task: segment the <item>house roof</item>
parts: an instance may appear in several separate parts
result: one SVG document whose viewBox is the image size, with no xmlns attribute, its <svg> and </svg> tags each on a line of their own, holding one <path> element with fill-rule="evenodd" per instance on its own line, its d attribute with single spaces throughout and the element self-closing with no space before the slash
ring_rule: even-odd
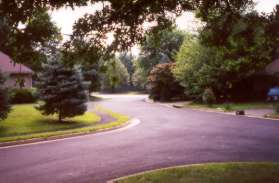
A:
<svg viewBox="0 0 279 183">
<path fill-rule="evenodd" d="M 15 62 L 11 60 L 11 58 L 2 52 L 0 50 L 0 70 L 5 73 L 12 74 L 33 74 L 33 71 L 29 68 L 21 64 L 15 63 Z"/>
<path fill-rule="evenodd" d="M 267 74 L 271 74 L 278 73 L 279 71 L 279 59 L 277 59 L 268 65 L 267 66 L 265 69 L 265 70 Z"/>
</svg>

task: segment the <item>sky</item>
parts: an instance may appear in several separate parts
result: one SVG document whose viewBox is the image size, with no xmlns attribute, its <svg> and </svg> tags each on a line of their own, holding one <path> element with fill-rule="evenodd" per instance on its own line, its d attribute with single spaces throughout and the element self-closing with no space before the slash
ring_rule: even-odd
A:
<svg viewBox="0 0 279 183">
<path fill-rule="evenodd" d="M 75 21 L 76 21 L 84 15 L 84 14 L 89 13 L 93 13 L 97 10 L 101 10 L 102 8 L 102 4 L 95 4 L 92 6 L 80 7 L 73 10 L 70 8 L 62 8 L 58 10 L 51 12 L 51 15 L 52 19 L 61 30 L 62 34 L 71 35 L 72 33 L 72 27 Z M 199 20 L 196 19 L 193 13 L 189 12 L 185 12 L 181 17 L 177 18 L 176 22 L 178 29 L 184 30 L 187 31 L 194 31 L 198 28 L 200 24 Z M 256 9 L 260 12 L 264 12 L 268 13 L 272 11 L 277 3 L 278 4 L 279 4 L 279 0 L 255 0 L 256 4 L 257 2 Z M 137 47 L 133 47 L 132 51 L 136 56 L 139 52 Z M 66 35 L 64 39 L 67 39 Z M 107 41 L 110 42 L 112 41 Z"/>
</svg>

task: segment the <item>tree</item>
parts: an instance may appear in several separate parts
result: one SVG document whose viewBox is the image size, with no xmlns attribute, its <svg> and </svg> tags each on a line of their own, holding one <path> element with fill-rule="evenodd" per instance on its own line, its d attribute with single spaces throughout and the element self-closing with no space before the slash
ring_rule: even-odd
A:
<svg viewBox="0 0 279 183">
<path fill-rule="evenodd" d="M 71 117 L 84 114 L 87 109 L 86 101 L 87 103 L 87 96 L 86 87 L 84 83 L 80 72 L 79 72 L 74 68 L 68 68 L 64 66 L 59 57 L 59 55 L 54 55 L 47 63 L 43 65 L 43 69 L 41 74 L 39 76 L 39 81 L 38 85 L 39 93 L 40 98 L 44 103 L 37 108 L 45 115 L 49 115 L 58 114 L 59 119 L 60 123 L 64 118 Z"/>
<path fill-rule="evenodd" d="M 238 97 L 240 95 L 248 99 L 244 93 L 249 89 L 243 89 L 242 82 L 263 70 L 267 64 L 273 61 L 272 56 L 276 46 L 270 46 L 272 41 L 268 39 L 268 35 L 266 29 L 268 22 L 265 16 L 261 16 L 252 11 L 241 14 L 243 15 L 229 14 L 225 14 L 212 20 L 206 25 L 197 39 L 186 39 L 183 45 L 177 55 L 177 63 L 174 72 L 177 79 L 180 80 L 185 89 L 185 93 L 202 102 L 202 95 L 206 88 L 211 88 L 218 101 L 231 100 L 244 100 Z"/>
<path fill-rule="evenodd" d="M 146 89 L 147 80 L 149 72 L 150 71 L 146 71 L 141 65 L 142 58 L 137 58 L 139 59 L 135 60 L 133 66 L 134 64 L 134 70 L 135 70 L 133 74 L 132 79 L 133 85 L 140 89 Z"/>
<path fill-rule="evenodd" d="M 104 63 L 105 64 L 106 70 L 103 76 L 103 87 L 106 91 L 108 88 L 111 92 L 115 92 L 116 89 L 120 87 L 127 86 L 129 80 L 129 76 L 128 72 L 126 68 L 121 62 L 118 58 L 113 58 Z"/>
<path fill-rule="evenodd" d="M 139 58 L 137 60 L 134 66 L 135 66 L 135 73 L 133 77 L 133 82 L 138 86 L 145 86 L 146 82 L 147 82 L 147 78 L 152 69 L 158 64 L 162 63 L 166 63 L 173 62 L 176 53 L 179 49 L 184 39 L 185 33 L 178 31 L 174 29 L 169 29 L 171 30 L 164 30 L 159 32 L 155 34 L 150 34 L 146 35 L 146 40 L 142 43 L 141 48 L 141 54 Z"/>
<path fill-rule="evenodd" d="M 159 64 L 153 68 L 148 78 L 148 88 L 150 96 L 149 97 L 155 100 L 164 101 L 171 100 L 176 97 L 180 97 L 184 95 L 183 94 L 184 90 L 183 89 L 175 78 L 172 72 L 172 68 L 174 67 L 174 63 L 166 63 L 164 64 Z"/>
<path fill-rule="evenodd" d="M 57 1 L 53 0 L 45 1 L 47 0 L 18 1 L 2 0 L 0 2 L 0 18 L 5 17 L 6 21 L 8 25 L 5 30 L 10 30 L 5 36 L 7 35 L 7 39 L 17 42 L 17 46 L 18 50 L 7 52 L 14 60 L 18 60 L 14 56 L 20 49 L 22 44 L 20 43 L 23 37 L 25 41 L 33 37 L 21 33 L 26 31 L 20 30 L 20 24 L 27 25 L 38 10 L 45 9 L 57 9 L 66 6 L 73 8 L 73 9 L 78 6 L 85 6 L 91 3 L 95 6 L 104 6 L 102 8 L 93 14 L 88 14 L 77 21 L 73 29 L 74 33 L 71 40 L 78 40 L 82 37 L 90 47 L 97 47 L 102 46 L 106 42 L 107 34 L 113 32 L 114 40 L 107 52 L 109 53 L 113 50 L 126 50 L 134 44 L 142 42 L 145 37 L 145 33 L 155 33 L 170 28 L 175 21 L 175 17 L 181 15 L 184 11 L 193 10 L 198 10 L 200 16 L 204 20 L 209 20 L 209 14 L 221 14 L 227 11 L 235 11 L 246 10 L 247 4 L 253 3 L 253 0 L 210 0 L 157 0 L 153 1 L 139 0 L 135 1 L 119 0 L 110 0 L 106 1 L 100 0 L 61 0 Z M 151 27 L 146 29 L 146 23 L 150 23 Z M 20 38 L 17 34 L 21 31 Z M 28 44 L 32 44 L 32 42 L 27 42 Z M 3 50 L 4 45 L 0 50 Z M 47 29 L 49 27 L 43 27 Z M 1 34 L 1 39 L 3 38 Z"/>
<path fill-rule="evenodd" d="M 8 114 L 10 111 L 10 107 L 8 94 L 7 89 L 4 88 L 3 85 L 5 81 L 5 79 L 2 73 L 0 71 L 0 120 L 3 120 L 7 118 Z"/>
<path fill-rule="evenodd" d="M 90 93 L 93 92 L 99 91 L 101 88 L 101 70 L 99 65 L 97 64 L 95 64 L 90 67 L 83 67 L 84 79 L 85 81 L 89 81 L 90 82 L 89 89 Z"/>
<path fill-rule="evenodd" d="M 120 61 L 123 63 L 127 70 L 129 74 L 129 85 L 132 86 L 133 86 L 132 77 L 133 77 L 134 69 L 133 60 L 134 62 L 134 56 L 130 53 L 131 54 L 124 52 L 126 53 L 121 53 L 119 57 Z"/>
<path fill-rule="evenodd" d="M 229 73 L 224 69 L 229 68 L 222 65 L 223 64 L 227 64 L 223 62 L 223 55 L 215 49 L 203 46 L 197 38 L 188 37 L 184 42 L 181 48 L 176 57 L 176 64 L 173 71 L 175 77 L 181 84 L 185 89 L 185 94 L 189 97 L 193 99 L 197 100 L 201 102 L 203 93 L 206 88 L 211 88 L 216 95 L 218 90 L 219 92 L 226 82 L 224 73 Z"/>
</svg>

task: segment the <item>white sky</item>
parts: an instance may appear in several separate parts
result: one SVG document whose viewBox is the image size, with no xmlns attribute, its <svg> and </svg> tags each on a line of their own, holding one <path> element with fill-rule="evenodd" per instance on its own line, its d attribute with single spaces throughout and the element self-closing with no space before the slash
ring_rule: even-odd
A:
<svg viewBox="0 0 279 183">
<path fill-rule="evenodd" d="M 61 28 L 61 32 L 64 34 L 72 34 L 72 27 L 75 21 L 76 21 L 84 15 L 84 14 L 89 13 L 93 13 L 97 10 L 98 10 L 102 9 L 102 5 L 100 2 L 99 4 L 95 4 L 90 6 L 84 7 L 75 8 L 75 11 L 70 8 L 64 8 L 51 12 L 51 16 L 53 21 L 56 23 L 59 28 Z M 200 23 L 194 16 L 193 13 L 187 12 L 177 19 L 176 23 L 179 29 L 189 31 L 194 31 L 199 27 Z M 279 0 L 255 0 L 256 4 L 257 2 L 256 9 L 260 12 L 267 12 L 265 13 L 271 12 L 274 8 L 276 4 L 279 4 Z M 137 49 L 136 47 L 132 49 L 132 51 L 136 56 L 138 53 L 138 47 Z"/>
</svg>

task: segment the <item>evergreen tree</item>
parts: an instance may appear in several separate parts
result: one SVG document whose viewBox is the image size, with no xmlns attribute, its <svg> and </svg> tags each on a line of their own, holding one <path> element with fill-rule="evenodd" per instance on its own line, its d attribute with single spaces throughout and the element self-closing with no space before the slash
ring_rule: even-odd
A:
<svg viewBox="0 0 279 183">
<path fill-rule="evenodd" d="M 59 120 L 60 122 L 65 118 L 84 114 L 87 109 L 86 103 L 88 98 L 87 99 L 87 94 L 86 87 L 83 81 L 81 74 L 77 69 L 73 68 L 68 68 L 63 65 L 58 55 L 54 55 L 46 64 L 43 65 L 43 70 L 41 74 L 40 72 L 38 86 L 40 98 L 44 103 L 37 108 L 45 115 L 49 115 L 58 114 Z"/>
<path fill-rule="evenodd" d="M 10 111 L 10 105 L 9 103 L 7 90 L 3 87 L 3 85 L 5 81 L 4 77 L 0 71 L 0 120 L 3 120 L 7 118 L 8 114 Z"/>
</svg>

